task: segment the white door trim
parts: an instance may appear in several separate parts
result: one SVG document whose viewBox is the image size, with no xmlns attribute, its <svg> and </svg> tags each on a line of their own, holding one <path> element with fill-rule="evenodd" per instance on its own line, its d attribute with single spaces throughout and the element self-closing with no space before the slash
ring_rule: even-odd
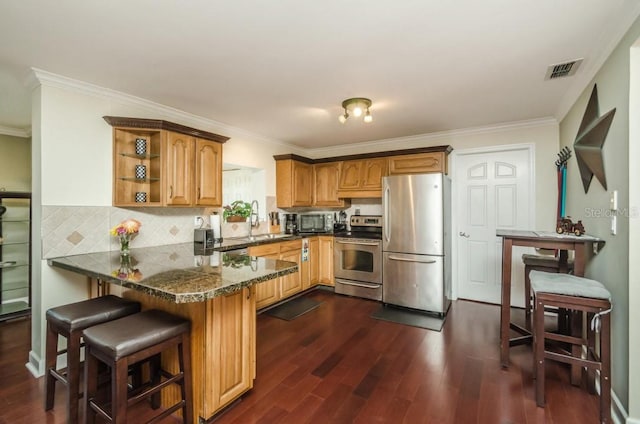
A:
<svg viewBox="0 0 640 424">
<path fill-rule="evenodd" d="M 481 154 L 521 150 L 526 150 L 529 154 L 529 205 L 531 205 L 530 221 L 527 229 L 534 229 L 536 220 L 535 218 L 537 206 L 536 204 L 535 179 L 535 143 L 516 144 L 489 146 L 457 150 L 453 150 L 449 157 L 450 161 L 449 176 L 454 177 L 456 174 L 457 161 L 460 156 Z M 453 253 L 458 251 L 458 237 L 455 236 L 459 233 L 457 214 L 455 212 L 459 206 L 458 197 L 459 183 L 452 177 L 452 206 L 451 210 L 452 226 L 452 233 L 451 238 L 452 242 L 452 299 L 458 299 L 458 258 L 456 253 Z"/>
</svg>

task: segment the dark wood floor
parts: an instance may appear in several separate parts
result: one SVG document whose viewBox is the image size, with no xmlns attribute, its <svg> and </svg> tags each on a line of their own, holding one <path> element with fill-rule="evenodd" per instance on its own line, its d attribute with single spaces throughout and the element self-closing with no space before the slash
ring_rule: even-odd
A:
<svg viewBox="0 0 640 424">
<path fill-rule="evenodd" d="M 554 363 L 547 367 L 547 408 L 537 408 L 534 399 L 531 350 L 526 345 L 511 350 L 512 365 L 509 370 L 501 370 L 499 362 L 499 310 L 497 306 L 461 301 L 454 302 L 442 332 L 433 331 L 375 320 L 369 316 L 379 305 L 373 302 L 341 296 L 319 290 L 307 295 L 322 302 L 320 307 L 292 321 L 285 321 L 262 314 L 258 317 L 257 377 L 254 389 L 232 408 L 215 420 L 216 424 L 239 423 L 560 423 L 598 423 L 597 397 L 568 384 L 568 368 Z M 62 423 L 66 420 L 60 395 L 53 411 L 45 413 L 42 408 L 43 379 L 32 378 L 24 366 L 27 360 L 30 341 L 28 320 L 0 324 L 0 423 Z"/>
</svg>

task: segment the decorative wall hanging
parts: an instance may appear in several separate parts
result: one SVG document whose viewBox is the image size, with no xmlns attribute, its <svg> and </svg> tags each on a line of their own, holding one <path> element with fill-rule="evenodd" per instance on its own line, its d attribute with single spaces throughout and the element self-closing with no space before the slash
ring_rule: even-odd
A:
<svg viewBox="0 0 640 424">
<path fill-rule="evenodd" d="M 559 220 L 565 216 L 566 208 L 566 190 L 567 168 L 567 163 L 572 154 L 571 149 L 565 146 L 558 154 L 558 158 L 555 163 L 557 168 L 558 188 L 558 195 L 557 220 Z"/>
<path fill-rule="evenodd" d="M 615 108 L 600 117 L 599 112 L 597 88 L 595 84 L 574 143 L 574 148 L 583 186 L 586 194 L 594 174 L 606 191 L 607 188 L 602 149 L 614 116 L 616 110 Z"/>
</svg>

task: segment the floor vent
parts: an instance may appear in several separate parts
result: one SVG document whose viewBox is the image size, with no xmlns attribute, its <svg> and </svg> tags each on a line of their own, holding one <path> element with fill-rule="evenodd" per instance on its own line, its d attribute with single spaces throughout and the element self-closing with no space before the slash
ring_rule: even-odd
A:
<svg viewBox="0 0 640 424">
<path fill-rule="evenodd" d="M 557 78 L 566 77 L 574 75 L 579 67 L 583 60 L 584 59 L 578 59 L 568 62 L 559 64 L 551 65 L 548 68 L 545 76 L 545 80 L 555 79 Z"/>
</svg>

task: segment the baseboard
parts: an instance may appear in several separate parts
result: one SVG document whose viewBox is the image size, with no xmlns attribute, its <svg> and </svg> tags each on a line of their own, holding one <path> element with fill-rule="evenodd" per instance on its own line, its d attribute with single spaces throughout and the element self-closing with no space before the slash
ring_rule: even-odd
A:
<svg viewBox="0 0 640 424">
<path fill-rule="evenodd" d="M 41 367 L 42 361 L 40 357 L 33 351 L 29 351 L 29 362 L 25 364 L 26 367 L 33 376 L 37 378 L 43 376 L 44 372 L 40 370 L 45 367 Z"/>
</svg>

